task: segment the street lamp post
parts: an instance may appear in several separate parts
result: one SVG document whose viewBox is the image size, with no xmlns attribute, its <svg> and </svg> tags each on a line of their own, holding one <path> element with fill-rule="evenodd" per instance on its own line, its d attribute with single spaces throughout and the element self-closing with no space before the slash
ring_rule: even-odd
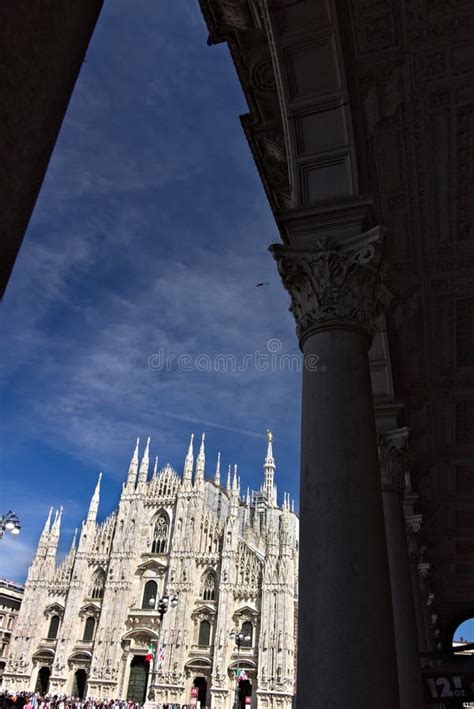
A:
<svg viewBox="0 0 474 709">
<path fill-rule="evenodd" d="M 17 514 L 9 510 L 7 514 L 0 517 L 0 539 L 3 537 L 5 530 L 13 535 L 18 535 L 21 530 L 21 524 Z"/>
<path fill-rule="evenodd" d="M 160 598 L 157 605 L 160 621 L 160 632 L 164 615 L 168 611 L 169 607 L 175 608 L 178 602 L 178 595 L 172 593 L 166 594 Z M 155 642 L 155 650 L 153 658 L 153 662 L 150 686 L 148 694 L 148 701 L 153 702 L 155 697 L 155 685 L 156 669 L 158 650 L 158 639 Z M 149 601 L 150 606 L 154 609 L 156 602 L 156 598 L 151 598 Z"/>
<path fill-rule="evenodd" d="M 235 692 L 234 705 L 234 709 L 239 709 L 240 704 L 239 699 L 239 673 L 240 653 L 240 649 L 244 641 L 248 642 L 251 640 L 251 636 L 245 633 L 241 630 L 237 631 L 234 629 L 229 633 L 229 637 L 233 638 L 236 646 L 237 646 L 237 664 L 236 681 Z"/>
</svg>

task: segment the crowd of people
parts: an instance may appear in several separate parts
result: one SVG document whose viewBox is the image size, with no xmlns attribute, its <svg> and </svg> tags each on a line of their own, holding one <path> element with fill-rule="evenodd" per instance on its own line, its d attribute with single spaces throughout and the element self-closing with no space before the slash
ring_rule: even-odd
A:
<svg viewBox="0 0 474 709">
<path fill-rule="evenodd" d="M 107 700 L 103 700 L 90 698 L 86 699 L 81 699 L 62 694 L 41 696 L 37 693 L 22 692 L 14 693 L 6 691 L 0 691 L 0 709 L 140 709 L 141 705 L 135 702 L 117 699 Z"/>
</svg>

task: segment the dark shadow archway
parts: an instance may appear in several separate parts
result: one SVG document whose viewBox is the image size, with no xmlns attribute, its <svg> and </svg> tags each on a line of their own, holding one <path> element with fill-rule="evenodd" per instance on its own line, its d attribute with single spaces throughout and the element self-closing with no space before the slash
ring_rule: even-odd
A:
<svg viewBox="0 0 474 709">
<path fill-rule="evenodd" d="M 39 669 L 35 690 L 35 692 L 38 692 L 43 695 L 47 694 L 48 690 L 51 673 L 51 668 L 44 666 Z"/>
<path fill-rule="evenodd" d="M 201 709 L 207 704 L 207 692 L 208 684 L 206 678 L 199 676 L 194 679 L 193 685 L 198 689 L 197 701 L 199 701 Z"/>
<path fill-rule="evenodd" d="M 72 692 L 72 696 L 82 700 L 86 694 L 86 690 L 87 674 L 84 669 L 79 669 L 74 673 L 74 678 Z"/>
<path fill-rule="evenodd" d="M 239 709 L 244 709 L 250 705 L 250 703 L 247 698 L 251 700 L 252 692 L 252 684 L 250 679 L 246 679 L 239 682 L 239 689 L 238 693 L 239 701 Z"/>
</svg>

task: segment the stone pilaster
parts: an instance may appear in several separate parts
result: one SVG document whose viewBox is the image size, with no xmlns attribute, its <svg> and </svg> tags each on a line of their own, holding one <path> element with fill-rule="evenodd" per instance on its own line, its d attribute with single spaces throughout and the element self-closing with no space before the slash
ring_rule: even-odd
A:
<svg viewBox="0 0 474 709">
<path fill-rule="evenodd" d="M 304 359 L 302 408 L 299 613 L 297 698 L 300 706 L 344 707 L 349 700 L 352 706 L 398 708 L 398 687 L 389 574 L 378 466 L 374 410 L 369 368 L 368 349 L 379 318 L 391 298 L 384 284 L 385 267 L 382 257 L 382 235 L 379 226 L 365 233 L 337 243 L 333 238 L 318 238 L 311 249 L 276 245 L 270 247 L 283 282 L 291 297 L 291 306 Z"/>
<path fill-rule="evenodd" d="M 406 533 L 406 526 L 403 507 L 403 497 L 405 489 L 406 474 L 410 458 L 408 445 L 409 431 L 407 427 L 380 433 L 378 437 L 379 462 L 385 521 L 393 607 L 401 709 L 416 709 L 423 705 L 423 692 L 420 668 L 419 653 L 414 602 Z"/>
</svg>

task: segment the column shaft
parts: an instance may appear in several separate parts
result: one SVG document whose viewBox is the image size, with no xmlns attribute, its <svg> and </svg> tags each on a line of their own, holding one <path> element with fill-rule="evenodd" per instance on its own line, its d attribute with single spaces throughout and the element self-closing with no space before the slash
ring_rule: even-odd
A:
<svg viewBox="0 0 474 709">
<path fill-rule="evenodd" d="M 403 513 L 401 495 L 397 492 L 384 490 L 383 499 L 390 573 L 397 657 L 401 709 L 418 709 L 423 706 L 423 693 L 418 646 L 417 629 L 405 526 L 405 519 Z"/>
<path fill-rule="evenodd" d="M 398 709 L 398 690 L 389 575 L 377 455 L 374 411 L 368 357 L 370 339 L 366 333 L 355 328 L 334 325 L 331 329 L 320 329 L 305 339 L 302 347 L 306 363 L 315 355 L 318 359 L 318 371 L 304 370 L 303 387 L 301 460 L 301 541 L 300 550 L 298 670 L 297 704 L 302 708 L 317 707 L 323 709 L 348 707 Z"/>
<path fill-rule="evenodd" d="M 422 597 L 421 592 L 416 558 L 410 558 L 410 572 L 415 611 L 419 652 L 426 652 L 428 648 L 426 637 L 425 617 Z"/>
<path fill-rule="evenodd" d="M 375 327 L 391 296 L 384 286 L 385 267 L 382 256 L 382 230 L 376 226 L 367 232 L 339 242 L 331 237 L 316 239 L 305 247 L 275 245 L 271 247 L 284 285 L 289 291 L 304 360 L 302 407 L 299 610 L 297 704 L 303 709 L 342 709 L 348 706 L 358 709 L 399 709 L 398 684 L 388 563 L 378 465 L 374 409 L 369 366 L 368 351 Z"/>
</svg>

